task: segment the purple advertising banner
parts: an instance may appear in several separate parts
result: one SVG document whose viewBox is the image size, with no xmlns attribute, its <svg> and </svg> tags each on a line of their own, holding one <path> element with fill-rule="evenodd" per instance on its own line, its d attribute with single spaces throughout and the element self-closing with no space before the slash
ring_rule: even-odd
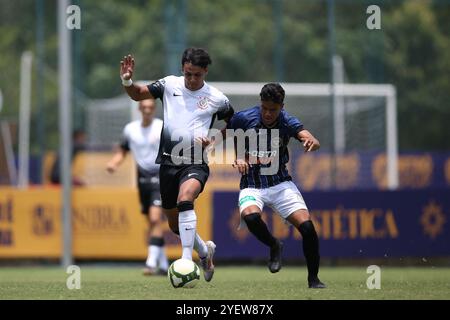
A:
<svg viewBox="0 0 450 320">
<path fill-rule="evenodd" d="M 372 258 L 379 257 L 409 257 L 450 256 L 450 189 L 426 189 L 418 191 L 403 191 L 305 192 L 303 196 L 310 211 L 320 239 L 320 252 L 322 257 Z M 230 259 L 259 258 L 267 259 L 269 250 L 244 228 L 239 230 L 238 192 L 227 192 L 215 191 L 213 195 L 213 237 L 218 247 L 216 257 Z M 263 212 L 263 217 L 273 234 L 284 242 L 284 258 L 303 258 L 300 233 L 294 228 L 288 226 L 267 206 Z"/>
<path fill-rule="evenodd" d="M 387 190 L 387 160 L 385 154 L 377 152 L 350 152 L 335 157 L 325 152 L 305 153 L 297 148 L 291 148 L 291 155 L 290 172 L 294 181 L 305 191 L 338 190 Z M 409 153 L 400 153 L 398 160 L 398 166 L 399 190 L 431 188 L 450 188 L 450 155 L 446 153 Z M 331 175 L 332 167 L 336 169 L 335 175 Z"/>
</svg>

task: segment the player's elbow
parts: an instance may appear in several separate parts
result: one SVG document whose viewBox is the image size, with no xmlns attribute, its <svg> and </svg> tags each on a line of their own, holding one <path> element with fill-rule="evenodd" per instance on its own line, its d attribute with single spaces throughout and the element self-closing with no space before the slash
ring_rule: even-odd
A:
<svg viewBox="0 0 450 320">
<path fill-rule="evenodd" d="M 139 96 L 136 92 L 126 89 L 126 92 L 131 99 L 135 101 L 139 101 Z"/>
<path fill-rule="evenodd" d="M 223 120 L 228 124 L 231 119 L 233 116 L 235 112 L 233 108 L 232 109 L 231 105 L 228 111 L 225 115 Z"/>
<path fill-rule="evenodd" d="M 140 99 L 140 94 L 137 92 L 131 91 L 133 92 L 127 92 L 130 97 L 133 101 L 139 101 L 143 99 Z"/>
<path fill-rule="evenodd" d="M 131 99 L 138 102 L 139 101 L 144 100 L 146 99 L 145 94 L 142 89 L 143 88 L 135 86 L 131 86 L 125 88 L 128 95 Z"/>
</svg>

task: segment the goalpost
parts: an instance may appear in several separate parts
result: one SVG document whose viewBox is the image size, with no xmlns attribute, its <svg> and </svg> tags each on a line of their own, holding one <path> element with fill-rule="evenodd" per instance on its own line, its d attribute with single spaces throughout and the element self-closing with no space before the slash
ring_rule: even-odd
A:
<svg viewBox="0 0 450 320">
<path fill-rule="evenodd" d="M 342 153 L 353 149 L 362 150 L 379 150 L 386 152 L 387 164 L 387 173 L 388 189 L 395 190 L 398 186 L 398 147 L 396 91 L 394 85 L 384 84 L 335 84 L 334 91 L 336 101 L 335 110 L 331 110 L 330 101 L 333 90 L 331 84 L 319 84 L 281 83 L 286 93 L 285 103 L 286 109 L 289 113 L 302 119 L 315 132 L 325 132 L 325 140 L 321 139 L 322 146 L 330 152 Z M 210 84 L 216 87 L 229 97 L 233 106 L 249 106 L 258 104 L 258 94 L 265 83 L 243 83 L 213 82 Z"/>
</svg>

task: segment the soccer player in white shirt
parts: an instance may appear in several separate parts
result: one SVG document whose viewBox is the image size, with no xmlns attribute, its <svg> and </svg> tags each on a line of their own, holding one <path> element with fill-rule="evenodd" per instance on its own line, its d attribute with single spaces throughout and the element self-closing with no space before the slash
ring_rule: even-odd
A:
<svg viewBox="0 0 450 320">
<path fill-rule="evenodd" d="M 160 177 L 162 204 L 163 209 L 169 221 L 169 225 L 172 231 L 180 236 L 182 247 L 182 258 L 192 260 L 192 249 L 198 252 L 206 281 L 211 281 L 214 272 L 213 257 L 216 246 L 212 241 L 204 242 L 196 232 L 197 216 L 194 207 L 194 201 L 202 191 L 209 175 L 209 170 L 206 159 L 203 158 L 203 151 L 209 130 L 212 126 L 215 119 L 227 121 L 232 116 L 234 112 L 226 96 L 222 92 L 204 82 L 208 71 L 208 67 L 212 61 L 207 51 L 201 48 L 189 48 L 184 51 L 181 61 L 183 76 L 168 76 L 147 86 L 140 86 L 133 83 L 131 79 L 134 71 L 135 61 L 131 55 L 125 56 L 121 63 L 120 74 L 124 88 L 128 94 L 133 100 L 138 101 L 150 98 L 161 98 L 164 108 L 164 123 L 157 162 L 161 164 L 160 171 Z M 200 148 L 195 144 L 200 141 Z"/>
<path fill-rule="evenodd" d="M 113 174 L 124 160 L 128 152 L 131 151 L 136 162 L 137 166 L 137 179 L 141 208 L 141 212 L 147 216 L 149 224 L 149 237 L 148 254 L 145 267 L 143 271 L 144 275 L 166 274 L 168 269 L 168 260 L 164 248 L 163 226 L 164 222 L 161 207 L 161 201 L 159 181 L 159 165 L 155 163 L 157 157 L 162 126 L 162 120 L 154 117 L 156 105 L 155 100 L 149 99 L 140 101 L 139 108 L 142 116 L 141 120 L 132 121 L 126 125 L 123 131 L 123 137 L 119 149 L 107 164 L 107 171 Z"/>
</svg>

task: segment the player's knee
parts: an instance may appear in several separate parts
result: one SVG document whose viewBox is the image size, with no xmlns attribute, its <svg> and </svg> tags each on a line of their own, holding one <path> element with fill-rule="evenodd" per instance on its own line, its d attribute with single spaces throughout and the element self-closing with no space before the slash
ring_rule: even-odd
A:
<svg viewBox="0 0 450 320">
<path fill-rule="evenodd" d="M 194 201 L 196 197 L 195 198 L 195 193 L 188 191 L 180 193 L 177 200 L 178 200 L 178 203 L 183 202 L 192 202 Z"/>
<path fill-rule="evenodd" d="M 153 226 L 160 225 L 162 222 L 162 216 L 160 212 L 156 211 L 151 211 L 148 217 L 149 218 L 149 222 L 151 226 Z"/>
<path fill-rule="evenodd" d="M 193 202 L 198 196 L 200 192 L 201 188 L 201 184 L 196 180 L 194 181 L 197 183 L 192 184 L 184 185 L 180 188 L 177 200 L 178 204 L 180 202 L 190 201 Z"/>
<path fill-rule="evenodd" d="M 298 229 L 301 234 L 303 237 L 304 238 L 310 236 L 317 236 L 317 234 L 314 225 L 311 220 L 308 220 L 299 225 Z"/>
<path fill-rule="evenodd" d="M 258 222 L 258 221 L 262 220 L 261 217 L 261 215 L 259 213 L 255 212 L 256 213 L 251 213 L 244 216 L 243 218 L 244 220 L 247 225 L 248 226 Z"/>
<path fill-rule="evenodd" d="M 194 205 L 192 201 L 180 201 L 179 203 L 178 201 L 177 208 L 179 212 L 182 212 L 192 210 L 194 209 Z"/>
<path fill-rule="evenodd" d="M 150 225 L 153 227 L 159 225 L 161 222 L 162 221 L 158 218 L 160 217 L 156 217 L 150 216 L 149 221 Z"/>
</svg>

